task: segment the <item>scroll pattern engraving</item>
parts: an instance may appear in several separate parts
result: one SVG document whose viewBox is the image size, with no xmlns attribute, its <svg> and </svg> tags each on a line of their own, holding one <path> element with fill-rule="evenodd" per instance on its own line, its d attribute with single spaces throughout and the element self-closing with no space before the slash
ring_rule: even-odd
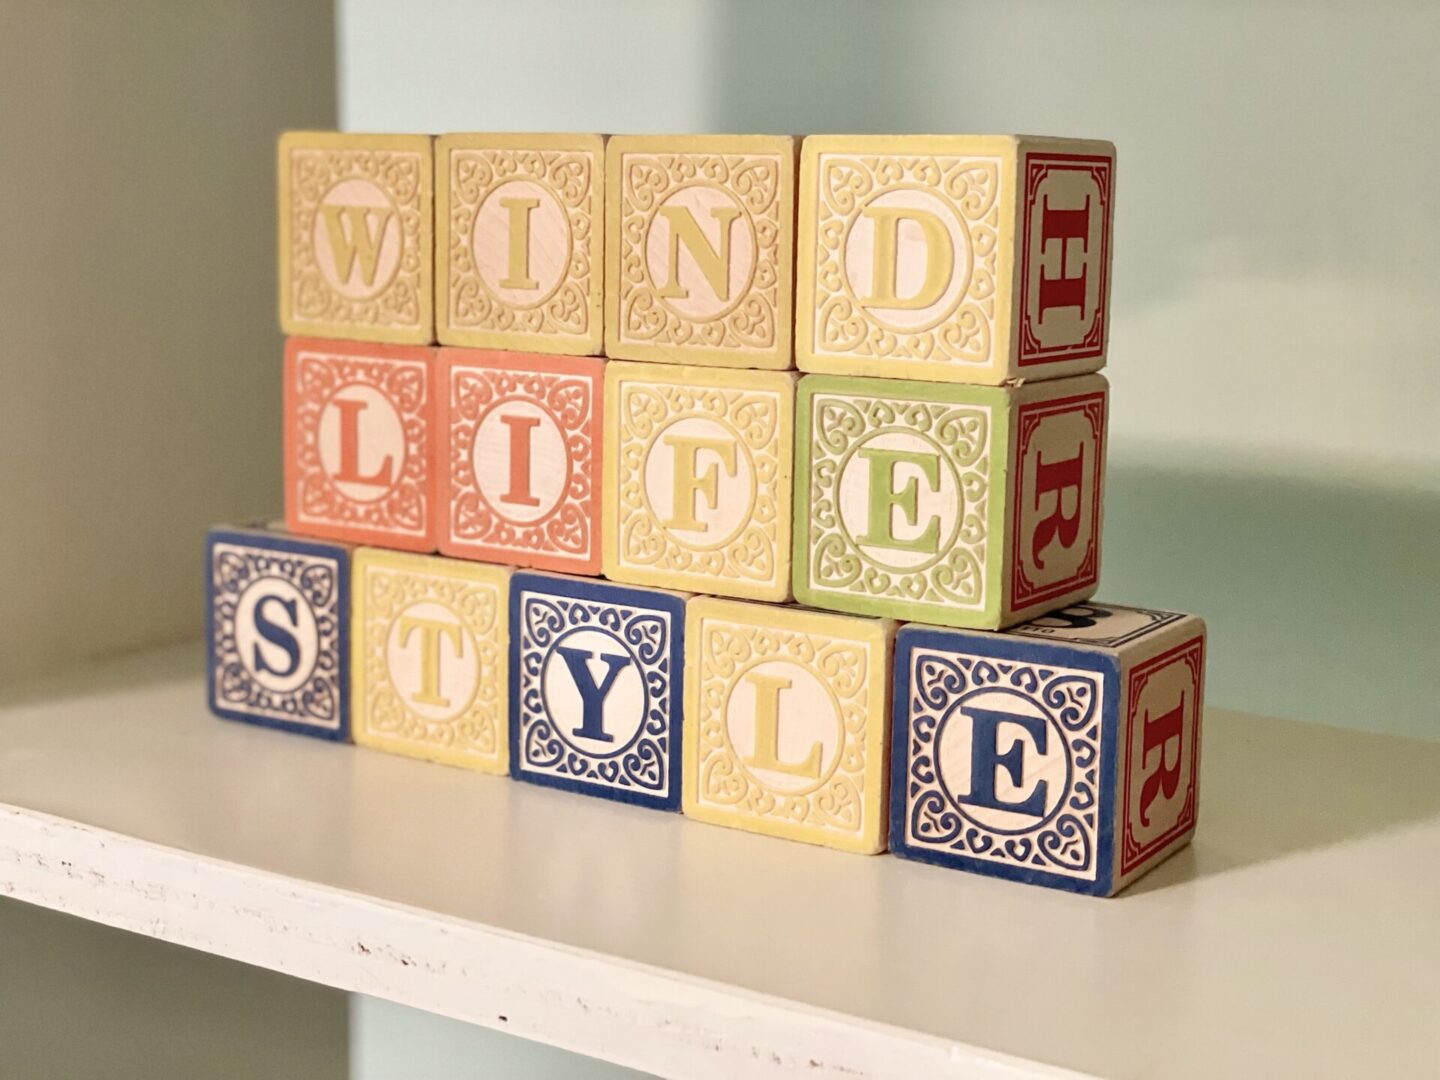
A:
<svg viewBox="0 0 1440 1080">
<path fill-rule="evenodd" d="M 625 605 L 602 603 L 555 595 L 527 594 L 520 613 L 518 650 L 521 683 L 512 691 L 518 695 L 519 729 L 516 751 L 525 769 L 661 796 L 670 789 L 672 769 L 673 673 L 670 666 L 670 643 L 674 628 L 667 613 Z M 569 632 L 586 627 L 605 632 L 636 666 L 644 686 L 644 717 L 630 741 L 601 757 L 586 751 L 567 737 L 578 717 L 553 717 L 547 708 L 543 688 L 544 673 L 555 646 Z"/>
<path fill-rule="evenodd" d="M 998 159 L 933 156 L 910 157 L 825 155 L 821 156 L 815 240 L 814 347 L 818 353 L 863 358 L 898 359 L 986 365 L 992 361 L 996 318 L 996 270 L 999 241 L 1000 163 Z M 846 268 L 846 240 L 870 199 L 897 186 L 927 189 L 953 207 L 968 234 L 970 275 L 954 304 L 935 325 L 905 333 L 883 323 L 865 308 L 853 291 Z"/>
<path fill-rule="evenodd" d="M 895 782 L 904 783 L 907 842 L 920 847 L 941 848 L 958 855 L 1095 881 L 1101 813 L 1109 813 L 1109 793 L 1102 791 L 1099 777 L 1102 753 L 1102 684 L 1097 674 L 1044 665 L 1001 661 L 918 648 L 911 657 L 906 773 Z M 1067 762 L 1066 779 L 1051 776 L 1046 782 L 1066 784 L 1057 804 L 1029 829 L 1001 830 L 977 817 L 967 805 L 956 800 L 944 782 L 946 765 L 942 757 L 946 726 L 955 722 L 967 698 L 996 689 L 1021 696 L 1043 713 L 1052 737 L 1062 738 Z"/>
<path fill-rule="evenodd" d="M 984 609 L 987 599 L 985 593 L 991 435 L 990 411 L 987 407 L 911 400 L 817 395 L 812 402 L 810 441 L 810 582 L 814 588 L 921 603 L 930 603 Z M 887 432 L 916 436 L 931 444 L 939 458 L 953 467 L 962 501 L 953 534 L 939 537 L 939 550 L 933 558 L 905 571 L 875 563 L 842 528 L 840 505 L 842 471 L 858 446 Z"/>
<path fill-rule="evenodd" d="M 339 567 L 335 560 L 263 548 L 252 548 L 231 544 L 216 544 L 211 565 L 214 611 L 212 653 L 215 666 L 215 692 L 218 705 L 240 712 L 333 730 L 339 726 L 341 689 L 339 685 L 340 652 Z M 258 683 L 240 657 L 236 621 L 240 599 L 251 586 L 264 579 L 283 580 L 296 588 L 313 612 L 317 633 L 315 666 L 305 683 L 291 692 L 280 693 Z"/>
<path fill-rule="evenodd" d="M 422 159 L 416 152 L 333 149 L 294 149 L 290 161 L 291 191 L 290 244 L 292 305 L 297 319 L 319 323 L 404 329 L 419 327 L 422 315 L 423 262 L 428 254 L 421 249 L 422 215 L 428 212 L 421 195 Z M 347 298 L 331 288 L 318 264 L 314 241 L 316 219 L 322 200 L 332 188 L 347 180 L 368 180 L 380 188 L 392 201 L 400 226 L 402 248 L 397 270 L 389 285 L 375 296 L 363 299 Z"/>
<path fill-rule="evenodd" d="M 621 289 L 619 333 L 624 341 L 655 345 L 758 350 L 770 350 L 776 346 L 781 281 L 780 242 L 782 227 L 781 166 L 779 157 L 708 154 L 627 154 L 623 158 L 620 273 Z M 652 280 L 644 247 L 657 210 L 672 193 L 694 184 L 717 188 L 734 197 L 755 235 L 754 271 L 744 297 L 713 318 L 682 316 L 658 294 L 663 283 Z"/>
<path fill-rule="evenodd" d="M 790 823 L 860 834 L 865 824 L 864 788 L 867 764 L 866 743 L 868 682 L 874 676 L 871 654 L 863 643 L 796 631 L 710 619 L 703 624 L 698 676 L 698 798 L 702 803 Z M 726 715 L 729 701 L 746 672 L 759 662 L 788 660 L 809 670 L 830 689 L 839 707 L 843 740 L 835 769 L 816 789 L 799 793 L 778 791 L 766 786 L 745 766 L 727 734 Z"/>
<path fill-rule="evenodd" d="M 450 535 L 455 540 L 526 552 L 558 553 L 583 558 L 592 552 L 594 504 L 594 447 L 589 433 L 594 406 L 594 386 L 589 378 L 548 373 L 456 367 L 451 378 L 451 411 L 448 466 L 451 480 Z M 477 432 L 488 411 L 499 402 L 527 400 L 547 412 L 565 439 L 569 462 L 565 489 L 557 505 L 542 518 L 529 522 L 514 522 L 485 497 L 474 474 L 473 448 Z"/>
<path fill-rule="evenodd" d="M 497 631 L 501 597 L 491 584 L 369 564 L 356 586 L 363 589 L 363 625 L 354 628 L 363 638 L 366 731 L 371 735 L 390 738 L 493 760 L 498 751 L 504 699 L 503 683 L 497 676 L 505 662 Z M 456 617 L 476 650 L 478 670 L 475 693 L 459 714 L 445 721 L 423 716 L 408 707 L 390 679 L 386 650 L 393 622 L 410 606 L 429 601 L 443 606 Z"/>
<path fill-rule="evenodd" d="M 452 328 L 510 333 L 585 336 L 589 331 L 589 300 L 593 272 L 591 253 L 593 176 L 595 164 L 589 153 L 554 150 L 496 149 L 454 149 L 450 157 L 448 280 L 449 317 Z M 569 223 L 570 245 L 568 263 L 560 285 L 547 299 L 534 307 L 518 307 L 493 294 L 476 267 L 472 240 L 476 216 L 488 196 L 502 183 L 527 180 L 546 188 L 563 210 Z"/>
<path fill-rule="evenodd" d="M 624 564 L 694 575 L 699 579 L 724 578 L 764 583 L 776 579 L 779 572 L 779 520 L 791 510 L 781 488 L 781 398 L 774 392 L 657 383 L 628 382 L 622 385 L 619 415 L 619 438 L 612 451 L 618 454 L 618 518 L 620 559 Z M 675 422 L 692 416 L 713 421 L 725 428 L 751 463 L 754 496 L 739 532 L 718 547 L 702 548 L 687 545 L 661 522 L 650 507 L 644 491 L 647 454 L 663 451 L 656 445 L 660 434 Z"/>
<path fill-rule="evenodd" d="M 427 400 L 429 392 L 426 368 L 422 362 L 360 359 L 327 354 L 301 353 L 295 366 L 295 444 L 298 512 L 302 520 L 421 535 L 426 531 L 427 491 L 429 485 Z M 375 388 L 394 405 L 403 423 L 405 454 L 390 491 L 375 502 L 361 502 L 347 497 L 331 480 L 321 462 L 318 433 L 321 415 L 332 396 L 342 388 L 359 384 Z"/>
</svg>

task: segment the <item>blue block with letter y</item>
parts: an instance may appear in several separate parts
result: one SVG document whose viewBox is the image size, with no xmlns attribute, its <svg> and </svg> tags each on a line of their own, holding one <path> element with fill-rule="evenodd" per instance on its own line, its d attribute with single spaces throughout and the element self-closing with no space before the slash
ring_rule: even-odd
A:
<svg viewBox="0 0 1440 1080">
<path fill-rule="evenodd" d="M 672 811 L 679 808 L 683 686 L 684 595 L 676 593 L 545 573 L 515 573 L 510 586 L 510 771 L 516 779 Z"/>
</svg>

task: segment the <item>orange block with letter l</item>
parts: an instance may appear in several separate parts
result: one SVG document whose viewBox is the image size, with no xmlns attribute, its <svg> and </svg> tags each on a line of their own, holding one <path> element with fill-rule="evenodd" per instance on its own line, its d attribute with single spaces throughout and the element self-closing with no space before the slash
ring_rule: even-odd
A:
<svg viewBox="0 0 1440 1080">
<path fill-rule="evenodd" d="M 437 349 L 294 337 L 287 342 L 284 367 L 283 411 L 286 525 L 293 533 L 421 552 L 435 551 L 433 506 L 436 489 L 436 410 L 434 382 Z"/>
</svg>

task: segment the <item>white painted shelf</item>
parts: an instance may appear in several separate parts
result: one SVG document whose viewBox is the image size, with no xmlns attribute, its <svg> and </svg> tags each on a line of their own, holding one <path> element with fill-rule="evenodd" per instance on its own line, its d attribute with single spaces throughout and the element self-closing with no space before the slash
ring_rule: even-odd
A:
<svg viewBox="0 0 1440 1080">
<path fill-rule="evenodd" d="M 0 709 L 0 894 L 345 989 L 365 993 L 666 1075 L 691 1077 L 1002 1078 L 1087 1073 L 1110 1077 L 1436 1076 L 1440 1036 L 1440 745 L 1211 710 L 1205 739 L 1201 829 L 1195 845 L 1115 900 L 1082 898 L 903 862 L 835 853 L 512 782 L 215 720 L 206 713 L 196 651 L 150 654 L 10 694 Z"/>
</svg>

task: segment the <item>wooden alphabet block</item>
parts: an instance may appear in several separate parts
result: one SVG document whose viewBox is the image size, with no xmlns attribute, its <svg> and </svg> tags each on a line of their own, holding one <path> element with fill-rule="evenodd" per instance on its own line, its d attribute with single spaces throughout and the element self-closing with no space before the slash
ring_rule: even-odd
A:
<svg viewBox="0 0 1440 1080">
<path fill-rule="evenodd" d="M 789 373 L 720 370 L 610 361 L 606 364 L 603 565 L 605 576 L 623 582 L 755 599 L 784 600 L 790 593 L 790 536 L 794 379 Z"/>
<path fill-rule="evenodd" d="M 664 810 L 679 810 L 684 654 L 685 598 L 680 594 L 547 574 L 519 573 L 512 578 L 510 593 L 510 710 L 511 775 L 516 779 Z"/>
<path fill-rule="evenodd" d="M 1099 374 L 1009 387 L 954 385 L 822 375 L 803 376 L 797 394 L 794 589 L 797 600 L 815 607 L 955 626 L 996 630 L 1091 595 L 1098 584 L 1108 388 Z"/>
<path fill-rule="evenodd" d="M 278 158 L 280 323 L 285 334 L 333 337 L 402 344 L 427 344 L 434 341 L 433 284 L 434 249 L 432 140 L 429 136 L 344 134 L 336 132 L 286 132 L 279 141 Z"/>
<path fill-rule="evenodd" d="M 270 528 L 212 528 L 207 537 L 207 588 L 208 696 L 210 708 L 217 716 L 338 741 L 350 738 L 349 638 L 351 549 L 346 545 L 302 539 Z"/>
<path fill-rule="evenodd" d="M 884 851 L 885 835 L 890 656 L 894 625 L 888 622 L 698 596 L 687 605 L 685 717 L 683 763 L 683 812 L 698 820 L 865 854 Z"/>
<path fill-rule="evenodd" d="M 804 371 L 996 385 L 1015 380 L 1033 381 L 1095 371 L 1104 365 L 1107 338 L 1115 150 L 1109 142 L 1009 136 L 823 136 L 807 137 L 801 156 L 797 266 L 797 362 Z"/>
<path fill-rule="evenodd" d="M 446 555 L 553 570 L 597 575 L 600 568 L 600 503 L 604 362 L 595 358 L 538 355 L 448 348 L 440 350 L 440 388 L 437 397 L 441 476 L 436 504 L 438 548 Z"/>
<path fill-rule="evenodd" d="M 437 414 L 434 373 L 436 349 L 328 340 L 292 338 L 287 342 L 284 371 L 285 510 L 288 528 L 297 533 L 416 551 L 434 551 L 437 483 Z"/>
<path fill-rule="evenodd" d="M 598 135 L 517 134 L 456 134 L 442 136 L 436 141 L 436 298 L 438 339 L 444 344 L 573 355 L 599 354 L 603 344 L 604 138 Z"/>
<path fill-rule="evenodd" d="M 437 557 L 362 548 L 355 552 L 353 584 L 353 738 L 359 745 L 491 773 L 505 773 L 508 765 L 507 709 L 507 604 L 510 569 Z"/>
<path fill-rule="evenodd" d="M 1067 608 L 999 635 L 910 625 L 900 629 L 896 645 L 890 848 L 901 857 L 1078 892 L 1110 896 L 1187 843 L 1196 827 L 1205 645 L 1205 624 L 1195 616 L 1094 603 Z"/>
<path fill-rule="evenodd" d="M 796 140 L 790 137 L 754 136 L 614 136 L 607 144 L 606 308 L 605 327 L 606 355 L 613 358 L 753 369 L 791 369 Z"/>
</svg>

